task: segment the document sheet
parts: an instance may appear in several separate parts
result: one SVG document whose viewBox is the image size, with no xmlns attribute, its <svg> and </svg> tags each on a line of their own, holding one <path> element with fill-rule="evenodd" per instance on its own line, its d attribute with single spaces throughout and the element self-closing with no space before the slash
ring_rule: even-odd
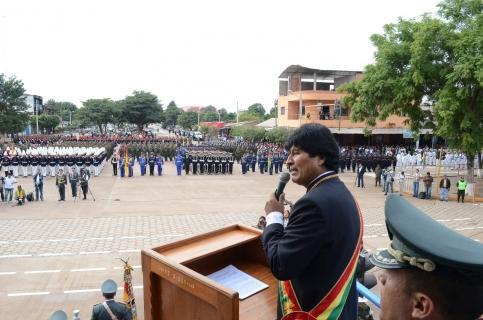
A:
<svg viewBox="0 0 483 320">
<path fill-rule="evenodd" d="M 268 287 L 268 285 L 264 283 L 231 265 L 226 266 L 226 267 L 207 276 L 208 278 L 233 290 L 238 292 L 240 300 L 242 300 Z"/>
</svg>

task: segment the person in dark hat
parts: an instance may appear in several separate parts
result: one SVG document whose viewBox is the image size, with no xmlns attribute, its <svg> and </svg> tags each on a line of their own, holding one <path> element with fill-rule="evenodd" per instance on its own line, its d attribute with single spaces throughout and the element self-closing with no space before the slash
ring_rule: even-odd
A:
<svg viewBox="0 0 483 320">
<path fill-rule="evenodd" d="M 452 230 L 447 228 L 431 218 L 402 198 L 391 195 L 386 200 L 385 208 L 386 224 L 391 243 L 387 249 L 377 252 L 370 257 L 371 262 L 384 270 L 378 276 L 381 298 L 381 310 L 380 319 L 437 319 L 463 319 L 471 320 L 478 319 L 483 313 L 483 245 Z"/>
<path fill-rule="evenodd" d="M 293 205 L 286 227 L 284 227 L 284 209 L 285 197 L 283 192 L 278 199 L 273 193 L 265 205 L 266 219 L 267 223 L 262 236 L 262 241 L 268 264 L 273 274 L 279 281 L 279 295 L 277 311 L 277 319 L 326 319 L 352 320 L 357 319 L 357 299 L 355 273 L 359 254 L 362 244 L 362 217 L 356 202 L 350 192 L 337 175 L 339 160 L 339 148 L 335 139 L 327 127 L 317 124 L 306 124 L 295 131 L 289 138 L 285 146 L 289 153 L 286 163 L 293 182 L 306 188 L 306 194 Z"/>
<path fill-rule="evenodd" d="M 94 305 L 93 307 L 91 320 L 131 320 L 132 315 L 130 310 L 123 304 L 115 301 L 114 298 L 116 294 L 117 290 L 117 285 L 114 280 L 108 279 L 103 282 L 101 286 L 101 290 L 102 294 L 106 300 L 102 303 Z"/>
</svg>

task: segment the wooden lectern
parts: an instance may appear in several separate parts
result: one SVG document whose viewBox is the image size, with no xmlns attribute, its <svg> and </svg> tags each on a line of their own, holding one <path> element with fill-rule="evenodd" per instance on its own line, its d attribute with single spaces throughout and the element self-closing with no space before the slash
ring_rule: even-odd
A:
<svg viewBox="0 0 483 320">
<path fill-rule="evenodd" d="M 146 320 L 209 320 L 222 319 L 226 320 L 251 319 L 270 320 L 276 318 L 277 295 L 277 283 L 267 264 L 260 239 L 261 231 L 257 229 L 240 225 L 234 225 L 204 234 L 167 244 L 156 248 L 142 250 L 142 263 L 144 291 L 144 314 Z M 269 285 L 268 288 L 240 301 L 237 292 L 218 284 L 205 276 L 214 272 L 230 264 Z"/>
</svg>

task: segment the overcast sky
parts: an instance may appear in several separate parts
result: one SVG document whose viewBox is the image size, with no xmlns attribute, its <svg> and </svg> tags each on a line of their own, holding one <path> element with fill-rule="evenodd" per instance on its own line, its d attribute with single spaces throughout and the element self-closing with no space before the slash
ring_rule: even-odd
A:
<svg viewBox="0 0 483 320">
<path fill-rule="evenodd" d="M 75 102 L 79 107 L 82 101 L 93 98 L 121 99 L 135 90 L 143 90 L 156 94 L 165 106 L 173 99 L 179 107 L 212 105 L 235 112 L 237 100 L 241 111 L 256 102 L 262 103 L 268 112 L 278 94 L 278 76 L 289 65 L 296 64 L 319 69 L 361 70 L 372 61 L 374 50 L 369 40 L 370 34 L 381 33 L 384 24 L 397 21 L 398 16 L 406 18 L 418 17 L 425 12 L 436 12 L 436 0 L 387 0 L 359 1 L 355 0 L 319 1 L 208 1 L 177 1 L 61 0 L 57 1 L 43 0 L 0 0 L 0 72 L 21 79 L 28 94 L 42 95 L 45 103 L 48 99 Z"/>
</svg>

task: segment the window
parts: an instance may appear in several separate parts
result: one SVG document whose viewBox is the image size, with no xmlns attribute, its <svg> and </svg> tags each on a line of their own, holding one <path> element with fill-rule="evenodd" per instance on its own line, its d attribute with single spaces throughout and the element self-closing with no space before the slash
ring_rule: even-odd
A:
<svg viewBox="0 0 483 320">
<path fill-rule="evenodd" d="M 281 115 L 285 115 L 285 107 L 281 107 L 280 109 L 280 113 Z"/>
</svg>

